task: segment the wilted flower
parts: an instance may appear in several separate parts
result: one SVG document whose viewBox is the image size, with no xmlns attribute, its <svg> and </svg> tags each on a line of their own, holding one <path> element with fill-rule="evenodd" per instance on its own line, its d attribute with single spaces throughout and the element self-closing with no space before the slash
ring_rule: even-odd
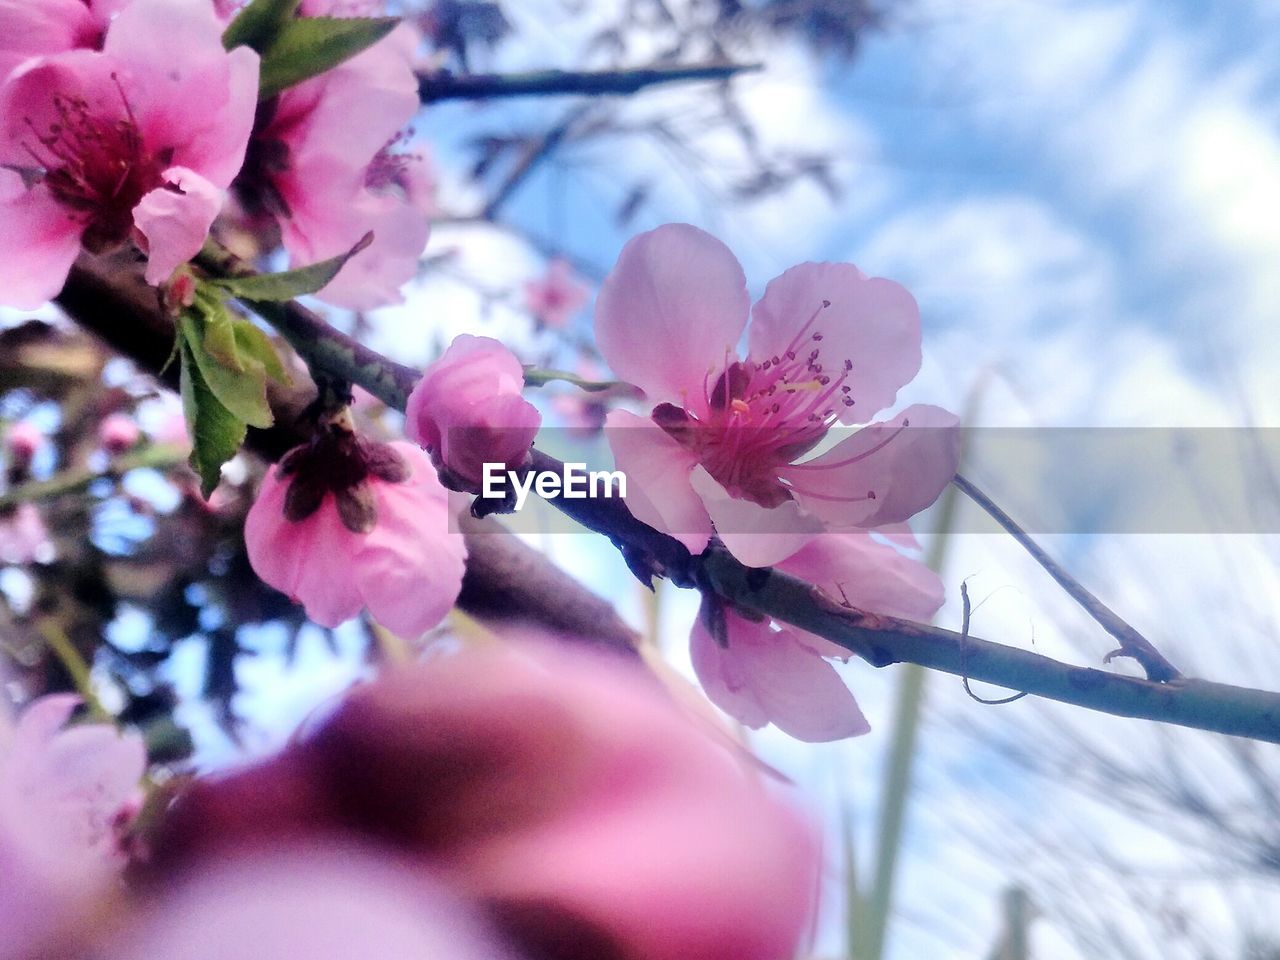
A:
<svg viewBox="0 0 1280 960">
<path fill-rule="evenodd" d="M 410 443 L 378 444 L 362 440 L 351 432 L 349 421 L 328 426 L 312 443 L 294 449 L 269 471 L 245 521 L 245 542 L 253 569 L 265 582 L 305 605 L 307 615 L 322 626 L 337 626 L 366 608 L 377 621 L 401 636 L 416 638 L 440 622 L 454 603 L 461 587 L 466 550 L 462 535 L 449 532 L 449 498 L 426 454 Z"/>
<path fill-rule="evenodd" d="M 258 56 L 250 49 L 223 50 L 219 25 L 209 4 L 174 0 L 133 0 L 110 22 L 101 52 L 79 49 L 25 60 L 0 87 L 0 215 L 6 226 L 0 234 L 0 300 L 9 305 L 32 309 L 58 292 L 81 247 L 99 254 L 133 240 L 148 256 L 146 281 L 159 285 L 176 267 L 199 251 L 221 202 L 221 193 L 241 166 L 256 104 Z"/>
<path fill-rule="evenodd" d="M 464 334 L 456 337 L 441 357 L 429 366 L 409 397 L 406 409 L 406 434 L 430 452 L 435 463 L 448 474 L 447 479 L 465 489 L 478 490 L 483 478 L 483 463 L 495 463 L 514 469 L 524 464 L 541 421 L 540 413 L 522 395 L 525 374 L 519 359 L 497 340 Z"/>
<path fill-rule="evenodd" d="M 696 621 L 690 638 L 692 665 L 711 702 L 748 727 L 758 728 L 770 723 L 799 740 L 814 742 L 840 739 L 865 733 L 870 729 L 855 699 L 826 658 L 848 660 L 851 652 L 825 639 L 790 626 L 748 620 L 726 609 L 722 635 L 715 636 L 702 615 Z M 796 554 L 778 563 L 776 568 L 819 586 L 830 598 L 864 611 L 927 622 L 942 604 L 944 597 L 941 579 L 923 563 L 865 532 L 818 535 Z"/>
<path fill-rule="evenodd" d="M 237 195 L 249 215 L 273 217 L 280 226 L 282 242 L 294 266 L 334 257 L 352 248 L 368 232 L 373 231 L 373 244 L 352 258 L 317 297 L 340 306 L 364 310 L 402 300 L 399 288 L 414 276 L 429 233 L 428 215 L 434 207 L 434 187 L 429 171 L 417 156 L 395 150 L 419 106 L 417 78 L 413 70 L 413 55 L 419 39 L 412 27 L 402 24 L 386 38 L 335 68 L 284 91 L 261 107 L 243 170 L 235 185 Z M 342 3 L 309 3 L 302 10 L 309 15 L 350 15 Z"/>
<path fill-rule="evenodd" d="M 85 906 L 122 868 L 121 833 L 140 799 L 139 786 L 147 758 L 139 737 L 119 734 L 111 725 L 97 724 L 64 727 L 80 700 L 72 695 L 51 695 L 31 703 L 11 730 L 0 716 L 0 877 L 0 958 L 37 956 L 39 942 Z"/>
<path fill-rule="evenodd" d="M 691 722 L 638 667 L 577 650 L 505 647 L 441 657 L 359 688 L 320 726 L 271 762 L 220 782 L 199 783 L 174 810 L 174 820 L 156 850 L 161 883 L 175 868 L 202 871 L 211 858 L 259 848 L 268 839 L 324 837 L 377 843 L 417 863 L 418 869 L 475 898 L 525 955 L 646 960 L 784 960 L 794 955 L 813 908 L 819 858 L 813 827 L 705 729 Z"/>
<path fill-rule="evenodd" d="M 562 258 L 554 258 L 549 262 L 545 276 L 541 279 L 526 281 L 524 290 L 526 308 L 544 327 L 563 328 L 586 302 L 590 294 L 590 288 L 578 278 L 569 262 Z"/>
<path fill-rule="evenodd" d="M 640 519 L 680 538 L 691 551 L 700 552 L 715 531 L 744 562 L 762 566 L 793 553 L 805 538 L 824 526 L 869 528 L 906 519 L 933 502 L 955 472 L 958 442 L 957 418 L 936 407 L 915 405 L 887 422 L 867 426 L 815 458 L 799 463 L 838 424 L 867 423 L 918 370 L 921 358 L 919 313 L 911 294 L 893 281 L 867 277 L 853 265 L 804 263 L 770 282 L 762 299 L 751 308 L 741 267 L 727 248 L 711 235 L 688 225 L 670 224 L 630 240 L 597 298 L 596 333 L 602 355 L 618 375 L 640 387 L 656 405 L 649 419 L 614 410 L 607 423 L 616 463 L 630 478 L 628 504 Z M 747 357 L 740 361 L 735 351 L 750 314 Z M 761 532 L 793 536 L 758 537 Z"/>
</svg>

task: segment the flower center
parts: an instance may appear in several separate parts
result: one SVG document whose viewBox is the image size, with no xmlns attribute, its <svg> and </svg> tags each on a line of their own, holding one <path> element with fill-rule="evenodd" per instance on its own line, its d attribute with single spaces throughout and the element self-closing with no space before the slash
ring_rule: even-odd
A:
<svg viewBox="0 0 1280 960">
<path fill-rule="evenodd" d="M 664 403 L 654 410 L 653 419 L 670 435 L 697 454 L 702 465 L 732 495 L 772 508 L 791 498 L 789 487 L 778 478 L 778 469 L 793 462 L 820 442 L 837 419 L 836 410 L 854 405 L 848 381 L 853 369 L 852 359 L 824 353 L 820 318 L 830 303 L 824 299 L 781 354 L 760 360 L 726 361 L 721 374 L 712 382 L 713 370 L 704 379 L 704 402 L 709 414 L 705 422 L 687 408 Z"/>
<path fill-rule="evenodd" d="M 163 183 L 162 172 L 169 164 L 172 150 L 153 155 L 147 150 L 117 77 L 112 75 L 125 107 L 125 117 L 110 117 L 94 114 L 85 98 L 58 93 L 52 98 L 57 117 L 44 132 L 37 129 L 29 118 L 25 121 L 33 137 L 22 145 L 37 165 L 37 177 L 60 203 L 85 223 L 83 246 L 96 254 L 115 248 L 127 240 L 133 228 L 133 210 L 145 194 Z"/>
</svg>

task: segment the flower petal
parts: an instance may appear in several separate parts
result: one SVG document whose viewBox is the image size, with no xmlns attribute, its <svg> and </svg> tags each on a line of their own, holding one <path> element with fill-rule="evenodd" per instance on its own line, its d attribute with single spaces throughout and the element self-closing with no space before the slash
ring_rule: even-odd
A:
<svg viewBox="0 0 1280 960">
<path fill-rule="evenodd" d="M 466 549 L 462 534 L 450 531 L 449 497 L 427 455 L 414 444 L 398 442 L 391 444 L 412 470 L 411 478 L 403 483 L 377 482 L 378 520 L 353 563 L 352 574 L 372 616 L 396 635 L 415 640 L 440 622 L 457 600 L 465 567 Z"/>
<path fill-rule="evenodd" d="M 222 203 L 221 191 L 202 176 L 186 167 L 171 167 L 162 174 L 166 184 L 145 194 L 134 210 L 134 223 L 146 238 L 149 257 L 144 277 L 149 284 L 158 285 L 166 281 L 176 268 L 189 260 L 199 252 Z"/>
<path fill-rule="evenodd" d="M 768 567 L 793 554 L 825 528 L 821 520 L 805 513 L 795 501 L 787 501 L 775 508 L 766 508 L 752 501 L 734 498 L 700 465 L 692 473 L 690 479 L 693 487 L 702 499 L 714 524 L 716 532 L 728 550 L 741 562 L 752 567 Z"/>
<path fill-rule="evenodd" d="M 858 431 L 819 457 L 781 469 L 779 475 L 791 484 L 792 493 L 802 507 L 834 526 L 868 528 L 904 521 L 933 503 L 950 481 L 958 467 L 960 439 L 959 420 L 954 414 L 930 405 L 913 405 L 891 420 L 870 425 Z"/>
<path fill-rule="evenodd" d="M 853 365 L 847 382 L 854 405 L 836 407 L 844 423 L 866 423 L 880 410 L 892 404 L 898 389 L 913 378 L 921 364 L 921 333 L 919 311 L 914 298 L 904 287 L 890 280 L 866 277 L 855 265 L 839 263 L 805 263 L 793 267 L 769 283 L 761 300 L 753 308 L 749 336 L 749 355 L 758 360 L 784 354 L 804 330 L 805 349 L 819 348 L 820 362 L 826 371 L 839 371 L 847 361 Z M 817 312 L 817 317 L 809 328 L 804 327 Z M 812 334 L 821 334 L 821 341 L 812 341 Z"/>
<path fill-rule="evenodd" d="M 56 295 L 62 287 L 80 249 L 81 225 L 70 217 L 41 184 L 27 191 L 18 174 L 9 170 L 0 169 L 0 252 L 0 303 L 25 310 L 35 309 Z"/>
<path fill-rule="evenodd" d="M 774 631 L 767 622 L 752 623 L 730 613 L 727 618 L 728 647 L 720 647 L 698 619 L 691 635 L 691 653 L 694 669 L 713 703 L 748 726 L 758 728 L 768 721 L 793 737 L 808 742 L 825 742 L 865 734 L 870 728 L 855 699 L 831 665 L 806 644 L 800 635 L 790 630 Z"/>
<path fill-rule="evenodd" d="M 614 410 L 606 420 L 606 431 L 617 469 L 626 475 L 627 506 L 637 519 L 678 539 L 696 556 L 705 549 L 713 532 L 712 523 L 703 501 L 691 485 L 690 475 L 698 463 L 694 456 L 650 420 L 622 410 Z"/>
<path fill-rule="evenodd" d="M 921 561 L 905 555 L 891 545 L 876 541 L 869 532 L 827 533 L 818 536 L 792 556 L 777 564 L 778 569 L 817 585 L 833 599 L 844 600 L 858 609 L 918 621 L 928 621 L 941 606 L 944 599 L 944 589 L 940 577 Z"/>
<path fill-rule="evenodd" d="M 596 305 L 595 328 L 600 351 L 617 376 L 643 389 L 652 401 L 688 402 L 690 408 L 704 413 L 708 377 L 734 358 L 750 306 L 742 268 L 728 248 L 709 234 L 687 224 L 670 224 L 630 239 L 600 290 Z"/>
</svg>

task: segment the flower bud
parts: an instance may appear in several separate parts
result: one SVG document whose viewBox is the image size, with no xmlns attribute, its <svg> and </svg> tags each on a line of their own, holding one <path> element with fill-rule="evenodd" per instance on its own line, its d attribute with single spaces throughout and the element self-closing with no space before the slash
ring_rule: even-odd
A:
<svg viewBox="0 0 1280 960">
<path fill-rule="evenodd" d="M 4 449 L 13 466 L 24 468 L 28 466 L 35 455 L 45 442 L 44 434 L 33 424 L 28 421 L 19 421 L 10 426 L 4 436 Z"/>
<path fill-rule="evenodd" d="M 102 448 L 112 456 L 123 454 L 136 445 L 140 438 L 140 429 L 132 418 L 123 414 L 112 414 L 104 419 L 99 426 L 99 441 Z"/>
</svg>

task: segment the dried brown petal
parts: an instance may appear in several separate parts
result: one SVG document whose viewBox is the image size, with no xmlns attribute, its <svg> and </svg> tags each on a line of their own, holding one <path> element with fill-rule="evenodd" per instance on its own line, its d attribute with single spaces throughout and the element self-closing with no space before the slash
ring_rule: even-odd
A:
<svg viewBox="0 0 1280 960">
<path fill-rule="evenodd" d="M 340 518 L 346 528 L 355 533 L 364 534 L 373 530 L 377 522 L 377 501 L 372 487 L 368 484 L 358 484 L 335 493 L 337 507 Z"/>
</svg>

